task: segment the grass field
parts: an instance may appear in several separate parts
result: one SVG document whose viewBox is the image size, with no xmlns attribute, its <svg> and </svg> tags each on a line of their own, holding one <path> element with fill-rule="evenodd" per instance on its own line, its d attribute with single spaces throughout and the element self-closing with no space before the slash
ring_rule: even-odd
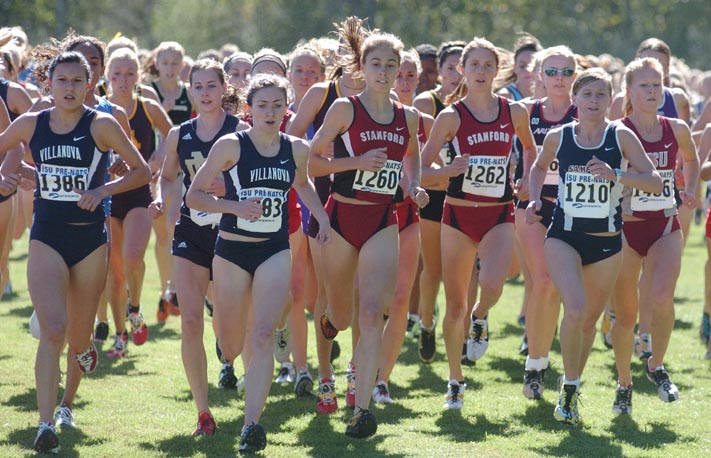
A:
<svg viewBox="0 0 711 458">
<path fill-rule="evenodd" d="M 711 451 L 711 370 L 697 335 L 703 300 L 703 267 L 706 255 L 699 225 L 694 227 L 685 253 L 682 274 L 676 291 L 677 319 L 666 366 L 681 392 L 681 400 L 667 405 L 658 400 L 655 387 L 643 377 L 643 365 L 634 360 L 634 415 L 617 417 L 611 411 L 615 385 L 613 354 L 597 338 L 583 378 L 582 427 L 562 427 L 552 418 L 555 379 L 563 371 L 557 339 L 555 343 L 543 401 L 527 401 L 521 393 L 524 358 L 517 353 L 522 331 L 515 321 L 523 290 L 521 283 L 507 283 L 502 299 L 490 314 L 490 351 L 476 367 L 465 368 L 468 385 L 463 411 L 442 410 L 447 374 L 442 337 L 438 328 L 436 361 L 428 367 L 419 363 L 415 341 L 407 339 L 389 385 L 395 404 L 372 408 L 380 423 L 377 435 L 368 440 L 351 440 L 342 433 L 351 412 L 345 409 L 345 369 L 351 351 L 348 331 L 338 336 L 344 354 L 335 362 L 340 411 L 328 417 L 315 414 L 315 398 L 295 398 L 291 386 L 273 386 L 262 420 L 268 434 L 268 446 L 261 456 L 276 457 L 320 456 L 449 457 L 495 457 L 572 456 L 601 457 L 710 457 Z M 238 437 L 243 419 L 243 402 L 234 392 L 216 389 L 219 364 L 213 353 L 214 341 L 210 319 L 206 317 L 205 345 L 208 351 L 211 408 L 219 426 L 215 437 L 191 438 L 197 416 L 180 360 L 180 322 L 174 317 L 160 327 L 155 319 L 158 279 L 152 253 L 149 249 L 143 303 L 151 334 L 148 342 L 139 348 L 130 344 L 128 357 L 114 362 L 102 356 L 96 372 L 84 379 L 73 410 L 79 428 L 60 432 L 60 457 L 224 457 L 237 455 Z M 37 421 L 33 366 L 37 341 L 28 334 L 28 320 L 32 312 L 26 286 L 25 271 L 27 239 L 16 242 L 10 261 L 15 295 L 0 304 L 0 457 L 31 456 Z M 315 365 L 314 351 L 310 351 L 309 363 Z"/>
</svg>

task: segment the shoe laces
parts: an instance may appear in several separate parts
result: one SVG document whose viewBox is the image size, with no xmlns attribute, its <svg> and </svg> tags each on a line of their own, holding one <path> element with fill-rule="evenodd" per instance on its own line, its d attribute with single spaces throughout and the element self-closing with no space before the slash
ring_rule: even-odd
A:
<svg viewBox="0 0 711 458">
<path fill-rule="evenodd" d="M 578 392 L 578 388 L 573 385 L 564 385 L 563 390 L 564 388 L 564 404 L 563 406 L 564 410 L 569 411 L 571 410 L 571 404 L 574 408 L 580 400 L 580 393 Z M 567 387 L 573 387 L 571 388 L 565 388 Z"/>
<path fill-rule="evenodd" d="M 667 392 L 671 391 L 671 387 L 672 383 L 668 374 L 665 370 L 661 369 L 657 369 L 653 374 L 654 379 L 656 384 Z"/>
<path fill-rule="evenodd" d="M 531 385 L 535 384 L 540 385 L 542 378 L 542 371 L 532 370 L 526 370 L 524 374 L 524 384 Z"/>
<path fill-rule="evenodd" d="M 377 390 L 379 395 L 385 397 L 389 397 L 389 391 L 387 385 L 386 385 L 383 383 L 376 385 Z"/>
<path fill-rule="evenodd" d="M 144 321 L 142 313 L 140 311 L 136 313 L 130 313 L 129 315 L 129 319 L 131 322 L 134 328 L 139 328 L 143 326 Z"/>
<path fill-rule="evenodd" d="M 282 366 L 280 370 L 279 369 L 278 377 L 287 377 L 289 374 L 289 370 L 286 366 Z"/>
<path fill-rule="evenodd" d="M 91 366 L 95 359 L 93 353 L 93 348 L 91 347 L 83 353 L 82 354 L 78 354 L 77 353 L 76 358 L 78 362 L 81 366 Z"/>
<path fill-rule="evenodd" d="M 480 342 L 482 338 L 484 331 L 484 325 L 475 321 L 473 323 L 473 338 L 476 342 Z"/>
<path fill-rule="evenodd" d="M 326 401 L 332 401 L 334 397 L 334 383 L 331 381 L 327 382 L 321 382 L 319 385 L 319 399 Z"/>
<path fill-rule="evenodd" d="M 113 346 L 115 350 L 120 350 L 125 348 L 126 344 L 126 343 L 123 339 L 123 335 L 116 334 L 114 338 L 114 344 Z"/>
<path fill-rule="evenodd" d="M 623 408 L 629 408 L 631 405 L 632 389 L 631 387 L 627 388 L 619 387 L 616 393 L 616 404 Z"/>
<path fill-rule="evenodd" d="M 450 384 L 449 386 L 449 390 L 450 398 L 451 402 L 457 402 L 460 395 L 460 385 Z"/>
</svg>

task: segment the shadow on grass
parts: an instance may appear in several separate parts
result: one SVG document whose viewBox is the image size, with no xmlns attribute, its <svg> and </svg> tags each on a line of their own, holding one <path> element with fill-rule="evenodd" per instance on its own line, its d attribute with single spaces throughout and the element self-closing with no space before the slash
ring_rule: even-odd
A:
<svg viewBox="0 0 711 458">
<path fill-rule="evenodd" d="M 620 441 L 642 449 L 663 448 L 668 444 L 675 443 L 680 440 L 678 434 L 670 429 L 667 424 L 651 423 L 641 430 L 633 417 L 626 415 L 618 415 L 613 420 L 608 430 L 616 439 Z"/>
<path fill-rule="evenodd" d="M 493 355 L 490 357 L 486 356 L 486 362 L 492 370 L 503 372 L 506 376 L 492 381 L 496 382 L 501 381 L 517 384 L 522 383 L 525 364 L 525 357 L 521 356 L 515 357 L 502 357 Z"/>
<path fill-rule="evenodd" d="M 547 427 L 548 430 L 553 429 L 563 430 L 563 436 L 556 446 L 547 445 L 543 448 L 537 447 L 532 447 L 529 449 L 543 456 L 591 456 L 620 457 L 624 457 L 622 445 L 618 443 L 617 438 L 594 436 L 588 433 L 583 427 L 577 426 L 573 427 L 560 425 L 553 418 L 549 411 L 549 416 L 555 424 L 552 428 Z"/>
<path fill-rule="evenodd" d="M 150 336 L 151 340 L 174 339 L 180 340 L 181 336 L 180 332 L 170 327 L 168 327 L 163 324 L 154 324 L 150 326 Z M 207 351 L 213 351 L 214 353 L 214 348 L 208 348 Z"/>
<path fill-rule="evenodd" d="M 460 410 L 444 410 L 435 422 L 440 431 L 439 435 L 445 437 L 450 437 L 452 441 L 467 443 L 483 441 L 489 436 L 493 435 L 500 436 L 510 436 L 509 424 L 506 420 L 499 423 L 489 421 L 484 415 L 476 415 L 473 422 L 469 420 L 470 417 L 463 417 Z"/>
<path fill-rule="evenodd" d="M 676 330 L 687 329 L 691 329 L 694 327 L 694 323 L 677 318 L 675 321 L 674 328 Z"/>
<path fill-rule="evenodd" d="M 14 290 L 9 293 L 4 293 L 0 299 L 0 301 L 5 302 L 13 301 L 15 299 L 19 297 L 19 294 L 15 291 Z"/>
<path fill-rule="evenodd" d="M 34 310 L 33 306 L 31 304 L 23 307 L 15 307 L 11 308 L 4 313 L 3 312 L 3 316 L 13 316 L 30 318 Z"/>
<path fill-rule="evenodd" d="M 67 428 L 58 430 L 59 442 L 60 440 L 59 452 L 60 456 L 72 458 L 82 456 L 76 448 L 77 446 L 86 447 L 101 446 L 107 439 L 91 437 L 82 432 L 80 428 Z M 33 427 L 18 429 L 10 431 L 6 441 L 0 442 L 0 447 L 7 445 L 13 445 L 21 447 L 27 450 L 27 456 L 37 456 L 33 449 L 37 429 Z"/>
<path fill-rule="evenodd" d="M 153 456 L 161 455 L 175 457 L 195 456 L 201 454 L 212 457 L 239 457 L 238 448 L 239 438 L 242 422 L 242 418 L 219 422 L 215 435 L 210 437 L 204 436 L 193 437 L 189 432 L 174 435 L 168 438 L 153 442 L 142 442 L 138 444 L 140 448 L 147 451 Z"/>
<path fill-rule="evenodd" d="M 28 253 L 26 252 L 22 252 L 14 255 L 10 255 L 8 259 L 10 261 L 23 261 L 27 259 L 28 257 Z"/>
</svg>

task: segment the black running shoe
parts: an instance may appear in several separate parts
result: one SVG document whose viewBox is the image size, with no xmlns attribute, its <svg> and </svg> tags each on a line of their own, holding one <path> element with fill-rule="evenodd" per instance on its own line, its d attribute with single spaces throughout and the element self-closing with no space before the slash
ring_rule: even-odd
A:
<svg viewBox="0 0 711 458">
<path fill-rule="evenodd" d="M 424 363 L 427 364 L 431 363 L 434 360 L 436 351 L 435 334 L 435 329 L 428 330 L 421 326 L 420 335 L 418 341 L 418 351 L 420 360 Z"/>
<path fill-rule="evenodd" d="M 266 433 L 263 427 L 259 424 L 251 423 L 242 431 L 241 438 L 239 445 L 239 453 L 245 453 L 254 452 L 262 450 L 266 447 L 267 442 Z"/>
<path fill-rule="evenodd" d="M 524 374 L 523 395 L 528 399 L 540 400 L 544 389 L 545 369 L 540 371 L 534 370 L 525 370 Z"/>
<path fill-rule="evenodd" d="M 59 440 L 54 426 L 48 423 L 40 423 L 35 441 L 34 442 L 34 450 L 40 453 L 58 453 Z"/>
<path fill-rule="evenodd" d="M 341 351 L 338 341 L 334 340 L 333 339 L 332 346 L 330 357 L 330 361 L 331 363 L 335 361 L 340 355 Z"/>
<path fill-rule="evenodd" d="M 467 356 L 467 344 L 466 341 L 463 345 L 462 353 L 461 358 L 461 364 L 464 366 L 475 366 L 477 362 L 470 360 Z"/>
<path fill-rule="evenodd" d="M 94 335 L 94 342 L 104 342 L 108 338 L 109 330 L 109 324 L 101 321 L 97 321 L 95 328 Z"/>
<path fill-rule="evenodd" d="M 346 429 L 346 435 L 353 438 L 366 438 L 373 435 L 377 432 L 377 420 L 374 415 L 367 410 L 361 408 L 352 418 Z"/>
<path fill-rule="evenodd" d="M 222 367 L 219 376 L 218 383 L 218 387 L 222 389 L 236 389 L 238 384 L 238 379 L 234 373 L 234 367 L 228 363 L 224 363 Z"/>
</svg>

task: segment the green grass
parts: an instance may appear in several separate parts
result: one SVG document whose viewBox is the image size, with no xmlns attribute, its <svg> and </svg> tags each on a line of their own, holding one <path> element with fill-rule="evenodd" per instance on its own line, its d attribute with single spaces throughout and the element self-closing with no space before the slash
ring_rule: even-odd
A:
<svg viewBox="0 0 711 458">
<path fill-rule="evenodd" d="M 343 433 L 349 413 L 344 407 L 344 372 L 350 352 L 349 332 L 338 336 L 344 353 L 336 363 L 340 411 L 329 417 L 316 415 L 314 399 L 296 399 L 290 387 L 274 385 L 262 420 L 270 441 L 262 456 L 277 457 L 322 456 L 385 456 L 389 457 L 438 456 L 530 457 L 535 456 L 643 457 L 709 456 L 711 452 L 711 370 L 697 335 L 703 300 L 703 267 L 706 257 L 700 226 L 694 226 L 685 254 L 682 274 L 677 289 L 677 320 L 666 364 L 681 392 L 681 400 L 668 405 L 658 400 L 654 387 L 643 377 L 643 365 L 634 361 L 634 414 L 630 417 L 615 417 L 611 412 L 615 383 L 613 356 L 597 338 L 583 380 L 582 427 L 562 427 L 551 417 L 556 394 L 551 388 L 563 368 L 556 340 L 543 402 L 526 401 L 521 394 L 523 358 L 516 353 L 522 331 L 515 322 L 523 287 L 515 282 L 507 284 L 502 299 L 490 316 L 490 349 L 478 366 L 464 369 L 468 383 L 464 409 L 459 413 L 441 409 L 448 375 L 440 332 L 436 362 L 428 366 L 419 363 L 415 341 L 407 340 L 390 385 L 395 404 L 373 408 L 380 423 L 377 435 L 368 440 L 350 440 Z M 211 407 L 219 426 L 215 437 L 191 438 L 197 415 L 181 365 L 179 320 L 172 316 L 165 326 L 156 325 L 155 315 L 158 282 L 153 255 L 149 249 L 143 302 L 150 329 L 150 340 L 140 348 L 130 344 L 128 357 L 114 362 L 103 356 L 96 372 L 83 381 L 73 410 L 79 428 L 60 433 L 60 457 L 220 457 L 237 455 L 237 439 L 243 420 L 243 401 L 233 393 L 215 388 L 220 365 L 213 355 L 214 341 L 210 319 L 206 317 L 205 345 L 208 350 Z M 33 368 L 37 342 L 28 333 L 28 319 L 32 312 L 27 292 L 25 274 L 27 239 L 17 242 L 10 258 L 15 296 L 0 303 L 0 457 L 31 456 L 37 421 Z M 314 351 L 310 351 L 309 364 L 315 365 Z"/>
</svg>

